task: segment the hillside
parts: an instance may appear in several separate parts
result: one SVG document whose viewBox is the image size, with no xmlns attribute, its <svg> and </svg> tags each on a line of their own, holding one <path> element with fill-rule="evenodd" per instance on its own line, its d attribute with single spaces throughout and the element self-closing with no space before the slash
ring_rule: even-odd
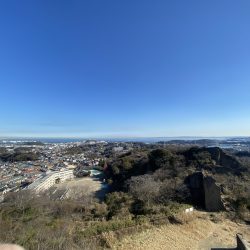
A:
<svg viewBox="0 0 250 250">
<path fill-rule="evenodd" d="M 110 187 L 111 192 L 107 194 L 104 200 L 98 200 L 97 194 L 81 195 L 79 191 L 74 198 L 67 198 L 60 200 L 49 198 L 48 193 L 42 193 L 37 196 L 27 190 L 7 195 L 0 205 L 0 241 L 20 244 L 27 249 L 100 249 L 111 247 L 118 249 L 144 249 L 160 249 L 160 245 L 169 245 L 173 249 L 183 249 L 205 243 L 210 235 L 219 234 L 223 236 L 221 240 L 227 242 L 226 235 L 232 239 L 236 231 L 245 232 L 242 228 L 237 226 L 234 222 L 249 223 L 250 219 L 249 165 L 244 161 L 218 148 L 184 148 L 159 146 L 155 149 L 144 148 L 138 149 L 107 159 L 104 170 L 105 178 Z M 191 206 L 202 211 L 214 211 L 212 217 L 200 212 L 190 220 L 182 217 L 184 211 Z M 227 226 L 231 227 L 232 231 L 224 231 Z M 224 216 L 218 221 L 216 217 L 221 214 Z M 233 220 L 232 225 L 227 220 Z M 121 241 L 122 246 L 116 242 Z M 157 243 L 154 238 L 158 238 Z"/>
<path fill-rule="evenodd" d="M 236 246 L 236 239 L 235 235 L 239 233 L 243 234 L 245 237 L 250 238 L 250 232 L 249 227 L 243 224 L 237 224 L 225 218 L 220 213 L 220 220 L 214 221 L 210 215 L 203 212 L 195 212 L 191 221 L 185 224 L 179 225 L 166 225 L 158 227 L 154 227 L 133 235 L 124 237 L 120 242 L 115 241 L 111 243 L 112 249 L 127 250 L 131 249 L 138 250 L 149 250 L 153 249 L 156 250 L 160 249 L 183 250 L 200 250 L 223 249 L 234 249 Z"/>
<path fill-rule="evenodd" d="M 250 205 L 249 174 L 249 167 L 241 163 L 236 157 L 225 152 L 221 149 L 216 147 L 212 148 L 200 148 L 196 147 L 183 150 L 176 148 L 161 148 L 151 151 L 130 152 L 117 158 L 109 164 L 107 175 L 114 190 L 116 190 L 130 193 L 136 201 L 146 205 L 146 202 L 143 197 L 147 194 L 147 198 L 151 203 L 158 204 L 166 204 L 171 201 L 176 202 L 193 204 L 201 208 L 206 208 L 211 211 L 217 211 L 225 209 L 236 210 L 243 206 L 249 209 Z M 216 205 L 214 199 L 218 200 Z"/>
<path fill-rule="evenodd" d="M 5 162 L 11 162 L 28 161 L 35 161 L 39 159 L 39 154 L 37 153 L 32 152 L 30 148 L 23 147 L 17 148 L 13 151 L 10 152 L 6 150 L 7 149 L 3 147 L 1 148 L 0 149 L 0 160 L 4 161 Z"/>
</svg>

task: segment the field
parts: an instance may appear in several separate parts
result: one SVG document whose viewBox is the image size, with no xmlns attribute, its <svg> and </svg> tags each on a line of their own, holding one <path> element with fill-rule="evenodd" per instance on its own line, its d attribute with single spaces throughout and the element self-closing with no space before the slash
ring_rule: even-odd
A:
<svg viewBox="0 0 250 250">
<path fill-rule="evenodd" d="M 51 197 L 55 199 L 60 199 L 67 198 L 78 199 L 85 196 L 96 197 L 101 198 L 104 196 L 105 192 L 105 188 L 103 183 L 99 180 L 94 178 L 88 177 L 83 177 L 85 178 L 80 178 L 68 181 L 54 185 L 50 191 L 51 193 Z"/>
</svg>

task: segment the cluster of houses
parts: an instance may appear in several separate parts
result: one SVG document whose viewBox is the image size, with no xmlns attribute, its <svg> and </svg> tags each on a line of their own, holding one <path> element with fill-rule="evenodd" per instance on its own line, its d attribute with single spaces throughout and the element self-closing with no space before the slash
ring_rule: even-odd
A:
<svg viewBox="0 0 250 250">
<path fill-rule="evenodd" d="M 0 197 L 9 192 L 16 192 L 22 189 L 29 189 L 37 191 L 48 189 L 57 182 L 62 182 L 65 180 L 71 179 L 75 176 L 79 177 L 88 176 L 94 174 L 91 170 L 100 165 L 99 164 L 101 159 L 114 155 L 121 154 L 130 150 L 134 146 L 130 143 L 112 142 L 89 140 L 84 142 L 64 143 L 52 143 L 29 145 L 21 145 L 21 142 L 16 142 L 4 143 L 4 147 L 11 153 L 18 149 L 22 148 L 34 153 L 39 153 L 39 159 L 35 161 L 11 162 L 10 161 L 4 162 L 0 160 Z M 85 147 L 82 153 L 72 154 L 66 154 L 68 149 L 81 146 Z"/>
<path fill-rule="evenodd" d="M 72 147 L 72 144 L 64 143 L 59 144 L 47 144 L 37 147 L 32 147 L 32 152 L 38 152 L 40 155 L 39 160 L 35 161 L 15 162 L 6 162 L 0 161 L 0 198 L 8 192 L 16 192 L 22 189 L 29 189 L 37 191 L 48 189 L 58 181 L 62 182 L 66 180 L 74 178 L 74 169 L 80 166 L 83 168 L 85 167 L 89 169 L 94 166 L 98 166 L 100 158 L 93 158 L 89 159 L 84 153 L 73 155 L 69 155 L 65 154 L 65 150 L 69 147 Z M 13 147 L 7 147 L 10 153 L 15 151 L 15 144 Z"/>
</svg>

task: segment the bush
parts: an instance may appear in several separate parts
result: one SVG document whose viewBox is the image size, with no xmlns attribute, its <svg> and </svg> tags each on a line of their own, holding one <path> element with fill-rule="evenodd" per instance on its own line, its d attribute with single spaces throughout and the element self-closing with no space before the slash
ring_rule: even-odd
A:
<svg viewBox="0 0 250 250">
<path fill-rule="evenodd" d="M 239 197 L 235 202 L 235 213 L 236 217 L 242 220 L 250 221 L 250 197 Z"/>
<path fill-rule="evenodd" d="M 131 178 L 127 183 L 129 191 L 133 196 L 135 199 L 140 200 L 148 204 L 149 204 L 156 200 L 159 195 L 160 190 L 161 186 L 161 182 L 157 181 L 155 181 L 152 175 L 140 175 L 142 176 L 131 177 Z"/>
<path fill-rule="evenodd" d="M 132 206 L 133 201 L 132 197 L 130 195 L 123 192 L 115 192 L 108 194 L 105 201 L 108 207 L 108 218 L 130 216 L 131 204 Z"/>
<path fill-rule="evenodd" d="M 135 220 L 127 219 L 120 220 L 122 219 L 118 220 L 113 220 L 107 221 L 97 222 L 91 225 L 87 228 L 81 232 L 81 235 L 85 237 L 88 237 L 98 235 L 106 232 L 119 230 L 120 229 L 134 226 L 136 225 L 136 221 Z"/>
</svg>

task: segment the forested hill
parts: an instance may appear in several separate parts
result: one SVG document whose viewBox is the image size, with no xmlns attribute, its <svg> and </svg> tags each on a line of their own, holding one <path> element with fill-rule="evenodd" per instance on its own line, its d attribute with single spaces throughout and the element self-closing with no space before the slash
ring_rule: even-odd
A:
<svg viewBox="0 0 250 250">
<path fill-rule="evenodd" d="M 20 147 L 22 148 L 16 148 L 14 151 L 10 152 L 5 149 L 7 148 L 1 147 L 0 150 L 0 160 L 4 161 L 5 162 L 9 161 L 13 162 L 24 161 L 35 161 L 39 159 L 39 154 L 37 153 L 32 152 L 30 148 Z"/>
<path fill-rule="evenodd" d="M 118 157 L 111 162 L 110 161 L 107 173 L 109 178 L 114 182 L 118 182 L 120 187 L 124 184 L 124 182 L 132 176 L 147 174 L 152 174 L 158 170 L 167 172 L 168 178 L 177 177 L 181 175 L 186 175 L 196 171 L 206 170 L 207 171 L 214 175 L 219 174 L 230 174 L 240 176 L 244 173 L 248 172 L 248 168 L 238 161 L 235 156 L 227 154 L 221 149 L 217 147 L 206 148 L 193 147 L 185 150 L 176 148 L 164 149 L 133 151 Z"/>
<path fill-rule="evenodd" d="M 150 151 L 151 150 L 134 151 L 118 157 L 114 161 L 110 162 L 106 173 L 110 183 L 112 183 L 113 189 L 131 193 L 137 200 L 141 200 L 144 194 L 151 197 L 152 202 L 159 203 L 166 203 L 171 201 L 189 203 L 194 203 L 193 191 L 196 184 L 190 182 L 190 176 L 196 175 L 197 173 L 201 173 L 203 178 L 211 177 L 221 191 L 221 197 L 225 196 L 227 201 L 221 201 L 229 204 L 231 208 L 236 204 L 243 200 L 250 209 L 249 168 L 246 164 L 242 164 L 236 156 L 228 154 L 218 147 L 205 148 L 193 147 L 188 149 L 169 148 L 171 149 L 162 148 Z M 192 182 L 200 182 L 199 177 L 195 177 Z M 200 197 L 202 194 L 194 194 Z"/>
</svg>

